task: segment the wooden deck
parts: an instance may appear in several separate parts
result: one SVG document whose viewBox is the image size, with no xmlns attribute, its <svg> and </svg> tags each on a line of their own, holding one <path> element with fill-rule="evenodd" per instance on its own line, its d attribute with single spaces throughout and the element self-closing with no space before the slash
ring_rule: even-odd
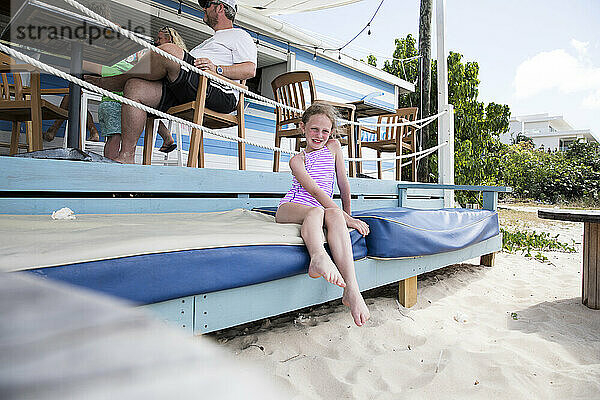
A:
<svg viewBox="0 0 600 400">
<path fill-rule="evenodd" d="M 77 214 L 104 214 L 219 211 L 240 208 L 275 206 L 290 186 L 292 177 L 289 173 L 203 169 L 180 167 L 125 165 L 0 157 L 0 169 L 4 172 L 0 178 L 0 214 L 49 214 L 63 207 L 69 207 Z M 211 293 L 203 293 L 146 306 L 166 320 L 194 334 L 204 333 L 294 310 L 341 297 L 342 290 L 321 280 L 313 280 L 303 274 L 269 282 Z M 489 255 L 502 249 L 501 234 L 487 240 L 460 250 L 428 256 L 391 260 L 364 259 L 357 262 L 356 266 L 360 287 L 364 290 L 400 281 L 400 298 L 407 307 L 416 301 L 416 275 L 477 257 Z M 352 210 L 359 210 L 398 206 L 428 209 L 443 208 L 445 195 L 453 190 L 475 190 L 484 192 L 484 207 L 491 210 L 496 210 L 498 192 L 511 190 L 498 187 L 482 187 L 407 183 L 382 180 L 351 178 Z M 493 257 L 487 256 L 483 262 L 490 264 Z M 82 245 L 88 245 L 83 238 Z"/>
</svg>

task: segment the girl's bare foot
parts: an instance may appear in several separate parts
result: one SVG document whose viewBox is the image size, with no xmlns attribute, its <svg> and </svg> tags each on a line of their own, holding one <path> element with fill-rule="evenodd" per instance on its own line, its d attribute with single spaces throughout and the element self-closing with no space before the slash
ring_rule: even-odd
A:
<svg viewBox="0 0 600 400">
<path fill-rule="evenodd" d="M 354 320 L 357 326 L 361 326 L 365 324 L 370 317 L 370 313 L 366 304 L 358 288 L 355 289 L 346 287 L 342 298 L 342 303 L 350 308 L 351 313 Z"/>
<path fill-rule="evenodd" d="M 346 286 L 345 282 L 334 263 L 326 252 L 323 252 L 311 258 L 308 273 L 311 278 L 317 278 L 322 277 L 329 282 L 343 288 Z"/>
</svg>

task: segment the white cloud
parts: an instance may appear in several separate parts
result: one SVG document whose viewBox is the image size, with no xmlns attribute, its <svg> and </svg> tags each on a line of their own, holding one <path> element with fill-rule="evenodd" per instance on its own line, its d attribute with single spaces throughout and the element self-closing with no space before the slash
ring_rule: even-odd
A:
<svg viewBox="0 0 600 400">
<path fill-rule="evenodd" d="M 600 89 L 598 89 L 593 93 L 592 93 L 583 99 L 582 104 L 583 107 L 590 109 L 600 109 Z"/>
<path fill-rule="evenodd" d="M 587 55 L 587 48 L 589 44 L 589 42 L 581 42 L 575 39 L 571 39 L 571 45 L 575 48 L 580 56 L 584 56 Z"/>
<path fill-rule="evenodd" d="M 587 56 L 588 42 L 582 42 L 572 39 L 571 44 L 577 53 L 577 57 L 570 54 L 563 49 L 557 49 L 552 51 L 539 53 L 520 64 L 517 68 L 514 82 L 516 98 L 527 98 L 551 90 L 557 90 L 561 94 L 576 93 L 581 93 L 583 100 L 581 105 L 590 108 L 600 108 L 600 67 L 593 66 Z"/>
</svg>

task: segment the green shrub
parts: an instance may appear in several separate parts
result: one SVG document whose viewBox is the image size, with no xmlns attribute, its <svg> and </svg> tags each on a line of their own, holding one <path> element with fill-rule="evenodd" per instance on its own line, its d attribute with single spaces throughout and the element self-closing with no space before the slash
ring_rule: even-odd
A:
<svg viewBox="0 0 600 400">
<path fill-rule="evenodd" d="M 567 151 L 563 152 L 559 151 L 550 153 L 534 149 L 530 144 L 522 142 L 507 147 L 501 156 L 502 162 L 501 181 L 506 185 L 513 187 L 514 195 L 518 197 L 553 203 L 583 200 L 590 204 L 600 203 L 600 149 L 596 143 L 590 144 L 579 142 L 573 143 Z"/>
</svg>

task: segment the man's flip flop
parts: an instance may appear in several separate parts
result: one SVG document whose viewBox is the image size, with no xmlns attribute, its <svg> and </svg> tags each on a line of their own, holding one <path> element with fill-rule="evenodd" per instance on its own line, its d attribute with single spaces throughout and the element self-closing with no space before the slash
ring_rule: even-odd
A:
<svg viewBox="0 0 600 400">
<path fill-rule="evenodd" d="M 176 149 L 177 147 L 178 146 L 174 143 L 170 144 L 172 145 L 167 146 L 163 145 L 159 150 L 161 152 L 165 153 L 169 153 Z"/>
</svg>

